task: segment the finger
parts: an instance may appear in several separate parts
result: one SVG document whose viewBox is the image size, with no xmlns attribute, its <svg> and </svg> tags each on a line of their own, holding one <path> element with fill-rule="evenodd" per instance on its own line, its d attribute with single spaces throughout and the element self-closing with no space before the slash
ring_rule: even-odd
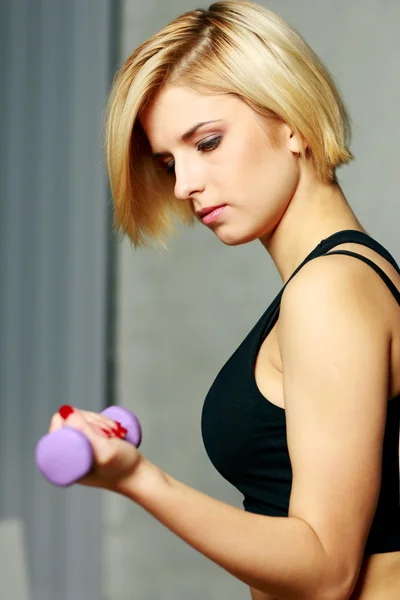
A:
<svg viewBox="0 0 400 600">
<path fill-rule="evenodd" d="M 68 405 L 61 406 L 59 410 L 65 421 L 74 412 L 76 412 L 85 418 L 90 424 L 97 426 L 97 429 L 107 435 L 107 432 L 113 436 L 123 438 L 127 435 L 127 430 L 119 423 L 101 414 L 90 411 L 77 409 Z"/>
<path fill-rule="evenodd" d="M 85 411 L 84 415 L 87 421 L 95 425 L 100 428 L 105 428 L 107 429 L 118 437 L 123 437 L 126 435 L 127 431 L 120 423 L 111 419 L 100 414 Z"/>
<path fill-rule="evenodd" d="M 96 428 L 98 432 L 107 437 L 117 437 L 122 439 L 126 437 L 127 431 L 121 424 L 110 419 L 102 415 L 100 415 L 91 411 L 87 411 L 78 409 L 69 405 L 64 405 L 59 408 L 60 415 L 66 424 L 72 414 L 77 414 L 84 418 L 89 423 Z"/>
<path fill-rule="evenodd" d="M 73 427 L 73 423 L 75 422 L 75 426 L 78 422 L 78 430 L 82 430 L 82 428 L 79 424 L 81 419 L 71 421 L 71 415 L 73 414 L 78 415 L 84 419 L 82 412 L 65 405 L 59 408 L 59 412 L 54 414 L 50 422 L 49 433 L 56 431 L 67 425 Z M 122 431 L 113 424 L 113 428 L 106 427 L 104 423 L 96 421 L 91 422 L 90 418 L 86 420 L 96 429 L 99 434 L 108 438 L 115 437 L 123 437 Z"/>
<path fill-rule="evenodd" d="M 108 442 L 108 440 L 111 436 L 107 435 L 107 430 L 102 431 L 95 427 L 85 419 L 85 418 L 79 411 L 75 411 L 67 417 L 68 418 L 63 420 L 65 426 L 71 427 L 79 431 L 85 435 L 91 444 L 93 449 L 94 450 L 99 447 L 103 448 L 103 444 Z"/>
<path fill-rule="evenodd" d="M 64 425 L 64 420 L 58 412 L 56 413 L 55 413 L 51 419 L 49 429 L 49 433 L 53 433 L 52 432 L 62 428 Z"/>
<path fill-rule="evenodd" d="M 83 416 L 86 420 L 89 423 L 99 431 L 100 431 L 108 437 L 117 437 L 122 439 L 125 438 L 128 432 L 126 428 L 125 428 L 118 422 L 113 421 L 109 419 L 105 420 L 98 418 L 98 415 L 91 413 L 86 412 Z"/>
<path fill-rule="evenodd" d="M 85 416 L 89 418 L 94 422 L 96 422 L 110 428 L 115 427 L 116 423 L 115 421 L 104 415 L 103 414 L 85 410 L 81 411 Z"/>
<path fill-rule="evenodd" d="M 59 409 L 57 413 L 54 413 L 53 417 L 52 417 L 50 422 L 49 433 L 51 433 L 65 426 L 65 423 L 69 416 L 73 413 L 75 409 L 69 405 L 62 405 Z"/>
<path fill-rule="evenodd" d="M 122 465 L 128 447 L 131 447 L 131 444 L 127 444 L 115 437 L 109 438 L 102 434 L 81 415 L 77 412 L 73 412 L 67 419 L 68 425 L 78 430 L 85 435 L 91 445 L 94 458 L 94 466 L 92 471 L 80 481 L 82 484 L 99 486 L 97 468 L 102 468 L 104 478 L 104 467 L 107 466 L 118 473 L 120 469 L 119 465 L 122 456 Z M 119 446 L 123 443 L 124 451 L 121 453 L 122 446 Z M 132 450 L 129 454 L 130 457 Z M 118 456 L 120 457 L 117 461 Z"/>
<path fill-rule="evenodd" d="M 115 426 L 110 428 L 102 423 L 97 422 L 88 417 L 85 421 L 92 426 L 97 432 L 104 436 L 108 438 L 115 437 L 120 437 L 120 438 L 124 437 L 119 429 Z"/>
</svg>

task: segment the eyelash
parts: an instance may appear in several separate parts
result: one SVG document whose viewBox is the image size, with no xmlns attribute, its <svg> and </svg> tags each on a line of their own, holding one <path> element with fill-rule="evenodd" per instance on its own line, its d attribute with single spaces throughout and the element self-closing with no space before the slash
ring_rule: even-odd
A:
<svg viewBox="0 0 400 600">
<path fill-rule="evenodd" d="M 197 150 L 200 151 L 210 152 L 216 149 L 220 144 L 222 140 L 222 136 L 218 136 L 203 142 L 200 142 L 197 147 Z M 167 165 L 166 170 L 167 174 L 174 174 L 175 165 L 173 161 L 172 164 Z"/>
</svg>

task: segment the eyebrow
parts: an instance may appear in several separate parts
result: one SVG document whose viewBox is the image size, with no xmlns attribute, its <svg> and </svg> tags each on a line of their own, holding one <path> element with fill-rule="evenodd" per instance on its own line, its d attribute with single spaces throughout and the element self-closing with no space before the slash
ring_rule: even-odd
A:
<svg viewBox="0 0 400 600">
<path fill-rule="evenodd" d="M 179 139 L 180 142 L 186 142 L 192 138 L 198 129 L 205 125 L 222 121 L 222 118 L 217 120 L 212 120 L 198 123 L 192 127 L 184 133 L 182 135 Z M 157 159 L 162 158 L 169 155 L 171 153 L 165 152 L 153 153 L 152 158 Z"/>
</svg>

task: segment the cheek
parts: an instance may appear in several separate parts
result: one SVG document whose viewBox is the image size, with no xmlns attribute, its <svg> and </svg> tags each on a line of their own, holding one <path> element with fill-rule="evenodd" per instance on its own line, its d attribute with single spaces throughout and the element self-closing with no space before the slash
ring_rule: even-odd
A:
<svg viewBox="0 0 400 600">
<path fill-rule="evenodd" d="M 240 196 L 251 186 L 255 184 L 255 178 L 263 178 L 265 169 L 265 145 L 262 153 L 258 145 L 250 140 L 246 140 L 236 143 L 227 149 L 219 166 L 220 181 L 224 186 L 228 186 L 234 191 L 236 191 L 235 197 L 240 200 Z"/>
<path fill-rule="evenodd" d="M 221 153 L 217 155 L 215 160 L 213 160 L 213 174 L 223 186 L 236 187 L 241 179 L 242 180 L 248 163 L 251 163 L 251 158 L 243 143 L 237 143 L 233 144 L 226 144 L 226 146 L 221 148 Z"/>
<path fill-rule="evenodd" d="M 300 174 L 300 171 L 295 157 L 290 153 L 281 151 L 276 153 L 275 160 L 271 161 L 270 180 L 268 187 L 278 196 L 284 199 L 290 200 L 297 186 Z"/>
<path fill-rule="evenodd" d="M 263 182 L 267 194 L 272 196 L 271 201 L 274 197 L 287 198 L 289 200 L 292 196 L 296 187 L 299 178 L 300 172 L 297 159 L 287 148 L 280 148 L 276 149 L 268 148 L 264 154 L 263 159 L 257 166 L 258 180 Z"/>
<path fill-rule="evenodd" d="M 299 175 L 296 160 L 288 150 L 271 148 L 266 146 L 264 137 L 255 134 L 224 148 L 224 152 L 220 159 L 215 163 L 213 171 L 213 178 L 217 185 L 228 192 L 230 196 L 240 203 L 247 198 L 246 203 L 250 209 L 264 209 L 271 213 L 278 213 L 281 209 L 285 209 L 297 186 Z"/>
<path fill-rule="evenodd" d="M 259 238 L 275 228 L 284 214 L 296 190 L 299 181 L 300 173 L 297 162 L 293 155 L 280 150 L 269 150 L 262 160 L 255 161 L 254 165 L 248 164 L 242 179 L 246 180 L 246 185 L 241 187 L 243 191 L 243 197 L 247 199 L 245 210 L 249 218 L 244 220 L 243 224 L 246 223 L 252 238 Z"/>
</svg>

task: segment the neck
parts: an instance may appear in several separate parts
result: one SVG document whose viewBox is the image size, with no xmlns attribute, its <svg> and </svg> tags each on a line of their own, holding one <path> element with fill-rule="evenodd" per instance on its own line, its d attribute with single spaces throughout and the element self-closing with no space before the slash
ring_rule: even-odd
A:
<svg viewBox="0 0 400 600">
<path fill-rule="evenodd" d="M 313 180 L 305 184 L 300 182 L 293 197 L 278 224 L 271 233 L 260 239 L 276 266 L 284 284 L 288 280 L 296 268 L 317 245 L 320 241 L 341 230 L 350 229 L 366 232 L 350 207 L 339 185 L 334 183 L 324 183 Z"/>
</svg>

